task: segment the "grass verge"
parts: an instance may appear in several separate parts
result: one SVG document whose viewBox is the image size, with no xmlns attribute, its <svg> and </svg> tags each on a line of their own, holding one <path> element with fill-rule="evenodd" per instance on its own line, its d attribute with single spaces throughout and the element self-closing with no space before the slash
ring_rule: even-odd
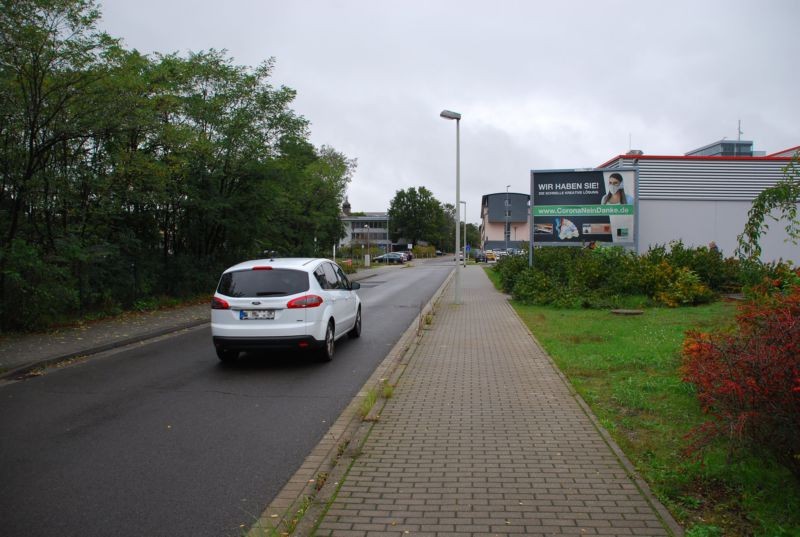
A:
<svg viewBox="0 0 800 537">
<path fill-rule="evenodd" d="M 731 323 L 736 307 L 724 302 L 693 308 L 652 308 L 637 316 L 617 316 L 602 310 L 565 310 L 512 303 L 513 307 L 660 499 L 687 530 L 687 537 L 734 536 L 800 536 L 800 483 L 767 455 L 755 453 L 731 453 L 727 445 L 718 445 L 699 461 L 686 458 L 683 453 L 686 443 L 684 436 L 691 428 L 704 420 L 691 385 L 684 383 L 678 371 L 680 361 L 679 350 L 687 329 L 708 330 Z M 496 274 L 487 269 L 487 273 L 497 286 Z"/>
</svg>

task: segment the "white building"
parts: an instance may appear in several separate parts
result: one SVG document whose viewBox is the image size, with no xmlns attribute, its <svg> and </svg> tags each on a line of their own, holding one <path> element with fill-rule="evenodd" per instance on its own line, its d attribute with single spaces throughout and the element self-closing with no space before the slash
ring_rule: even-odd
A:
<svg viewBox="0 0 800 537">
<path fill-rule="evenodd" d="M 638 171 L 638 250 L 645 253 L 651 245 L 664 244 L 679 239 L 687 246 L 696 247 L 715 242 L 725 256 L 734 256 L 738 245 L 737 238 L 743 231 L 752 203 L 759 193 L 784 178 L 784 170 L 792 161 L 800 146 L 767 155 L 753 152 L 751 141 L 722 140 L 680 156 L 645 155 L 638 151 L 614 157 L 599 168 L 635 167 Z M 763 261 L 788 260 L 800 265 L 800 247 L 786 240 L 785 223 L 769 221 L 769 231 L 761 240 Z"/>
<path fill-rule="evenodd" d="M 356 246 L 363 245 L 372 248 L 377 247 L 387 252 L 392 251 L 392 243 L 389 236 L 389 218 L 387 212 L 374 212 L 352 213 L 350 203 L 346 200 L 342 207 L 343 211 L 341 218 L 344 228 L 345 235 L 339 242 L 339 246 Z"/>
</svg>

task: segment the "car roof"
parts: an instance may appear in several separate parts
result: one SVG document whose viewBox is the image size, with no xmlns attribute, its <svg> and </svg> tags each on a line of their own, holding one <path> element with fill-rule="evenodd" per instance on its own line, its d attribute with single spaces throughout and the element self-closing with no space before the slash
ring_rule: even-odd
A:
<svg viewBox="0 0 800 537">
<path fill-rule="evenodd" d="M 316 267 L 318 263 L 329 260 L 322 258 L 267 258 L 245 261 L 230 267 L 223 272 L 227 272 L 252 269 L 254 267 L 263 267 L 268 266 L 274 268 L 291 269 L 309 271 Z"/>
</svg>

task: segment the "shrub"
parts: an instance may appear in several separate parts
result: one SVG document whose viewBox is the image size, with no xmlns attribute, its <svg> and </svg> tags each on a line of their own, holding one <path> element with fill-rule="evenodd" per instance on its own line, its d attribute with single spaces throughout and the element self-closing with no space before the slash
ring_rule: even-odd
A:
<svg viewBox="0 0 800 537">
<path fill-rule="evenodd" d="M 646 254 L 640 256 L 624 248 L 607 246 L 597 248 L 541 247 L 534 251 L 534 273 L 521 276 L 529 268 L 523 256 L 503 258 L 496 267 L 503 290 L 522 302 L 543 305 L 549 304 L 564 307 L 606 308 L 623 306 L 632 302 L 629 297 L 635 297 L 638 304 L 651 302 L 672 307 L 697 305 L 713 301 L 717 292 L 728 292 L 740 290 L 744 265 L 734 258 L 725 259 L 718 250 L 704 247 L 686 248 L 680 240 L 669 244 L 651 247 Z M 786 264 L 773 267 L 751 267 L 750 279 L 767 274 L 784 274 Z"/>
<path fill-rule="evenodd" d="M 435 252 L 436 248 L 433 246 L 427 246 L 415 245 L 412 250 L 412 252 L 415 258 L 432 258 L 436 256 Z"/>
<path fill-rule="evenodd" d="M 702 246 L 695 248 L 687 248 L 681 240 L 669 242 L 669 248 L 663 244 L 650 247 L 647 253 L 642 256 L 642 261 L 652 265 L 658 265 L 663 261 L 675 269 L 685 268 L 696 274 L 704 285 L 714 292 L 732 292 L 740 290 L 742 285 L 741 273 L 738 258 L 724 258 L 719 249 Z"/>
<path fill-rule="evenodd" d="M 769 451 L 800 478 L 800 271 L 795 271 L 789 280 L 768 280 L 760 288 L 757 299 L 746 302 L 740 307 L 734 331 L 709 333 L 689 332 L 683 346 L 683 379 L 694 385 L 703 410 L 711 418 L 691 432 L 689 452 L 700 450 L 719 438 L 728 438 L 733 447 L 752 447 Z"/>
<path fill-rule="evenodd" d="M 511 289 L 512 295 L 515 299 L 525 303 L 545 305 L 552 304 L 556 301 L 558 295 L 555 291 L 557 288 L 546 273 L 536 268 L 527 268 L 519 273 L 514 280 L 513 288 Z"/>
<path fill-rule="evenodd" d="M 754 300 L 758 300 L 762 299 L 766 296 L 772 294 L 774 290 L 769 282 L 781 282 L 783 286 L 788 286 L 797 281 L 797 269 L 792 267 L 790 262 L 779 261 L 768 263 L 746 261 L 741 264 L 742 270 L 742 279 L 744 283 L 743 291 L 747 297 Z"/>
<path fill-rule="evenodd" d="M 508 293 L 512 293 L 516 283 L 516 280 L 521 273 L 528 269 L 528 258 L 521 256 L 504 256 L 496 263 L 495 270 L 499 273 L 501 285 L 504 292 Z"/>
<path fill-rule="evenodd" d="M 637 256 L 621 248 L 577 249 L 573 248 L 543 247 L 534 252 L 534 267 L 530 269 L 522 259 L 501 261 L 497 267 L 503 288 L 523 303 L 572 308 L 598 308 L 619 307 L 624 301 L 624 296 L 640 294 L 640 288 L 636 271 Z"/>
<path fill-rule="evenodd" d="M 667 306 L 672 307 L 696 305 L 710 302 L 714 296 L 710 289 L 702 282 L 697 274 L 683 266 L 674 270 L 671 266 L 667 265 L 665 270 L 670 276 L 664 279 L 660 288 L 655 295 L 657 301 Z"/>
<path fill-rule="evenodd" d="M 357 272 L 357 268 L 353 263 L 352 259 L 337 259 L 336 261 L 342 269 L 345 274 L 353 274 Z"/>
<path fill-rule="evenodd" d="M 4 267 L 2 276 L 4 301 L 0 305 L 0 316 L 4 327 L 19 330 L 42 329 L 57 321 L 61 317 L 76 308 L 78 304 L 78 294 L 67 268 L 53 262 L 48 263 L 45 253 L 34 245 L 20 240 L 14 240 L 9 249 L 7 256 L 0 265 Z"/>
</svg>

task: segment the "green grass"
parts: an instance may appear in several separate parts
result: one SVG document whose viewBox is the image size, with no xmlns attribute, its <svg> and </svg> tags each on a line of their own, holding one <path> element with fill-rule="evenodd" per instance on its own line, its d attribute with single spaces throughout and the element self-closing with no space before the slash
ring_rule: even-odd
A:
<svg viewBox="0 0 800 537">
<path fill-rule="evenodd" d="M 366 418 L 377 401 L 378 399 L 378 391 L 374 388 L 370 388 L 362 401 L 359 406 L 358 412 L 362 419 Z"/>
<path fill-rule="evenodd" d="M 753 453 L 737 453 L 733 458 L 724 444 L 706 453 L 701 461 L 685 458 L 686 435 L 692 427 L 707 419 L 700 411 L 692 386 L 683 382 L 679 373 L 680 349 L 686 329 L 708 330 L 729 325 L 735 313 L 734 305 L 722 302 L 691 308 L 649 308 L 640 316 L 618 316 L 602 310 L 565 310 L 512 303 L 518 313 L 661 500 L 688 531 L 688 537 L 714 536 L 800 536 L 800 483 L 767 456 Z M 486 270 L 489 277 L 497 284 L 495 271 Z"/>
</svg>

